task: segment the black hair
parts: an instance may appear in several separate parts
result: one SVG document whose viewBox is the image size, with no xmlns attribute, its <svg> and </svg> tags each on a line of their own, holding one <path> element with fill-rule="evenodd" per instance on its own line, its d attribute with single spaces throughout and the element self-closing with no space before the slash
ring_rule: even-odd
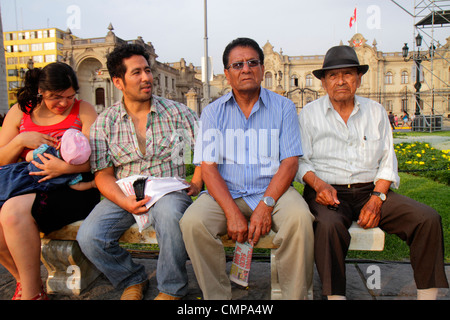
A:
<svg viewBox="0 0 450 320">
<path fill-rule="evenodd" d="M 236 47 L 250 47 L 254 49 L 258 54 L 259 56 L 260 64 L 263 65 L 264 63 L 264 54 L 257 42 L 252 39 L 248 38 L 237 38 L 228 44 L 224 51 L 222 61 L 223 59 L 223 64 L 225 69 L 228 68 L 229 59 L 229 55 L 232 49 Z"/>
<path fill-rule="evenodd" d="M 24 86 L 17 91 L 17 101 L 22 112 L 29 114 L 31 114 L 37 105 L 42 101 L 42 97 L 39 93 L 39 88 L 41 91 L 62 92 L 72 87 L 78 93 L 79 86 L 77 77 L 73 69 L 67 64 L 60 62 L 56 62 L 49 64 L 42 69 L 38 68 L 31 69 L 26 72 L 24 80 Z"/>
<path fill-rule="evenodd" d="M 126 44 L 124 45 L 120 45 L 116 47 L 112 52 L 107 55 L 107 67 L 111 78 L 117 77 L 118 78 L 123 79 L 126 72 L 126 67 L 123 62 L 123 60 L 132 56 L 136 55 L 140 55 L 144 57 L 150 65 L 149 59 L 150 55 L 142 45 L 136 44 Z"/>
</svg>

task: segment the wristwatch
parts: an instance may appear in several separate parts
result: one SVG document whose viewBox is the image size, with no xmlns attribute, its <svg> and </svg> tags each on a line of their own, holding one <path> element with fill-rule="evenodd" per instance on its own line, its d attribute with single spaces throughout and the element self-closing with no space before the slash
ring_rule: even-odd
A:
<svg viewBox="0 0 450 320">
<path fill-rule="evenodd" d="M 379 192 L 374 191 L 370 194 L 373 195 L 377 196 L 384 202 L 386 199 L 386 194 Z"/>
<path fill-rule="evenodd" d="M 261 201 L 263 201 L 266 205 L 270 207 L 274 207 L 275 205 L 275 201 L 272 197 L 268 196 L 266 196 L 262 198 Z"/>
</svg>

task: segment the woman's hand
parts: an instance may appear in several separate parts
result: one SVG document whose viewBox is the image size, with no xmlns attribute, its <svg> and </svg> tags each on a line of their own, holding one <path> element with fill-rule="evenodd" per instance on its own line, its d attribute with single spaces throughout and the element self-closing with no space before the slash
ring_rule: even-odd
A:
<svg viewBox="0 0 450 320">
<path fill-rule="evenodd" d="M 43 144 L 47 144 L 49 146 L 54 147 L 56 148 L 58 144 L 58 139 L 42 133 L 33 131 L 28 131 L 30 132 L 23 132 L 16 136 L 16 140 L 17 138 L 19 140 L 21 145 L 25 148 L 32 149 L 32 150 L 36 149 Z"/>
<path fill-rule="evenodd" d="M 47 153 L 37 155 L 42 162 L 42 164 L 38 163 L 39 162 L 33 160 L 32 162 L 37 168 L 42 170 L 37 172 L 30 172 L 30 175 L 43 176 L 43 178 L 38 181 L 39 183 L 45 181 L 49 180 L 67 173 L 68 167 L 69 165 L 64 161 L 48 153 Z"/>
</svg>

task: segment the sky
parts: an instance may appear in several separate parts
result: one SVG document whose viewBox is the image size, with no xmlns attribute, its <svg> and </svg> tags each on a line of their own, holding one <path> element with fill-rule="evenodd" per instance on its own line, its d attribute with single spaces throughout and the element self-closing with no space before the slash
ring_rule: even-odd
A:
<svg viewBox="0 0 450 320">
<path fill-rule="evenodd" d="M 419 21 L 421 17 L 412 17 L 421 10 L 423 15 L 431 11 L 415 7 L 415 3 L 428 4 L 432 1 L 404 0 L 214 0 L 207 0 L 207 26 L 208 52 L 213 61 L 213 70 L 215 74 L 223 73 L 222 54 L 225 47 L 230 41 L 238 37 L 250 37 L 257 41 L 262 48 L 269 40 L 275 51 L 291 56 L 308 55 L 324 55 L 329 48 L 341 43 L 347 44 L 356 31 L 365 37 L 370 46 L 376 40 L 378 50 L 385 52 L 399 52 L 406 42 L 413 49 L 414 23 Z M 151 42 L 154 46 L 160 62 L 177 62 L 182 58 L 198 67 L 205 50 L 205 39 L 204 0 L 0 0 L 3 27 L 3 31 L 22 30 L 55 27 L 64 30 L 70 28 L 73 34 L 81 38 L 104 37 L 108 32 L 107 27 L 112 24 L 116 35 L 125 40 L 134 40 L 140 35 L 145 42 Z M 450 29 L 446 27 L 425 30 L 424 43 L 429 45 L 432 39 L 444 45 L 450 34 Z M 357 26 L 349 27 L 349 20 L 357 7 Z M 446 10 L 450 9 L 450 1 L 439 2 Z"/>
</svg>

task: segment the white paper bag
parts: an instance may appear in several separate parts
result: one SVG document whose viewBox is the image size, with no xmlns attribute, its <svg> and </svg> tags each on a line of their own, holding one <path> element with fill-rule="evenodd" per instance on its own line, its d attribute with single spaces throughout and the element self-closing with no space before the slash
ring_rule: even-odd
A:
<svg viewBox="0 0 450 320">
<path fill-rule="evenodd" d="M 150 200 L 145 204 L 148 209 L 162 197 L 168 193 L 185 189 L 189 187 L 188 183 L 180 178 L 176 177 L 171 177 L 163 178 L 148 176 L 150 177 L 139 175 L 134 175 L 129 177 L 121 179 L 116 182 L 124 193 L 125 195 L 129 196 L 135 194 L 133 186 L 133 182 L 140 178 L 147 178 L 145 189 L 145 195 L 149 196 Z M 141 215 L 133 215 L 138 225 L 140 233 L 141 231 L 150 226 L 149 212 Z"/>
</svg>

